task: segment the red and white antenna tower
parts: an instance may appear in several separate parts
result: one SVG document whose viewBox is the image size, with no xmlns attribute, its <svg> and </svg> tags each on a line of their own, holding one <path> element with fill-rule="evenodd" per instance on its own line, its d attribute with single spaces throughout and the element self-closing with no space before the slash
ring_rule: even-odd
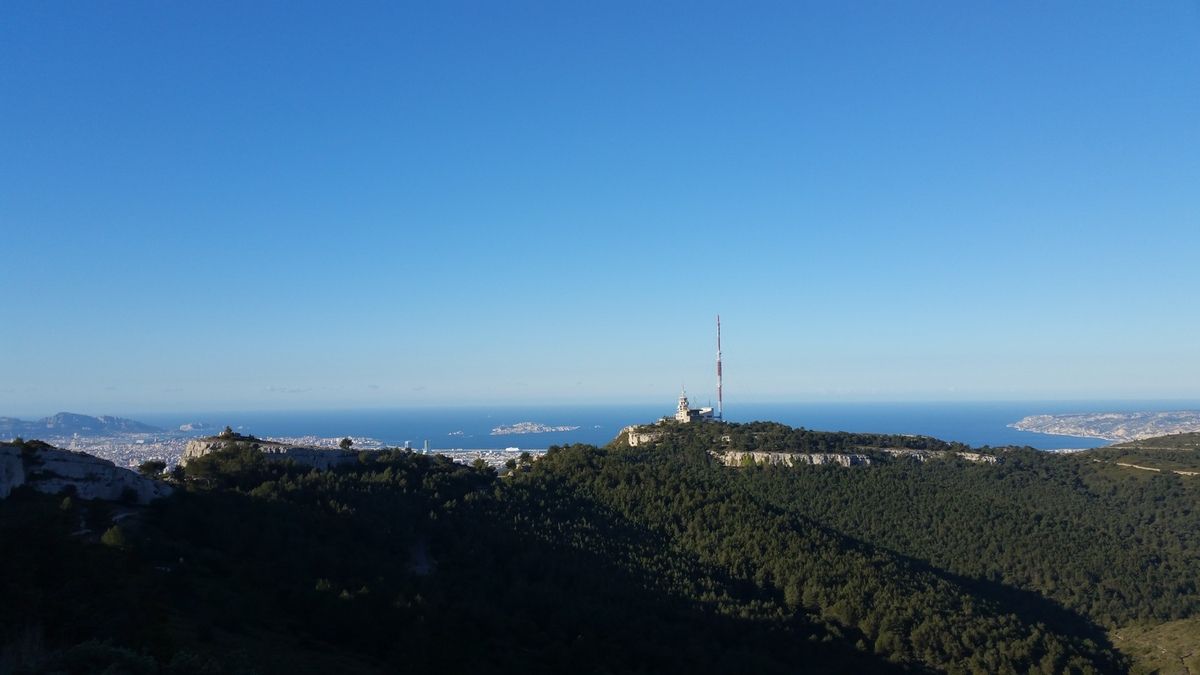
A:
<svg viewBox="0 0 1200 675">
<path fill-rule="evenodd" d="M 716 318 L 717 336 L 717 358 L 716 363 L 717 385 L 717 419 L 723 419 L 722 382 L 722 366 L 721 341 L 720 318 L 718 313 Z"/>
</svg>

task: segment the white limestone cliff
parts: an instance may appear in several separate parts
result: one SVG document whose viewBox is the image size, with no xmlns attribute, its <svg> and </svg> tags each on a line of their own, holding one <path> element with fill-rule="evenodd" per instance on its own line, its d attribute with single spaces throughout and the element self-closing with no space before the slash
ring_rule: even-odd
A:
<svg viewBox="0 0 1200 675">
<path fill-rule="evenodd" d="M 871 459 L 867 455 L 854 453 L 796 453 L 753 451 L 727 451 L 711 453 L 726 466 L 740 466 L 748 459 L 759 465 L 777 465 L 792 466 L 798 464 L 808 464 L 812 465 L 833 464 L 844 466 L 867 465 L 871 464 Z"/>
<path fill-rule="evenodd" d="M 250 437 L 234 435 L 228 438 L 218 436 L 195 439 L 188 442 L 184 451 L 181 462 L 186 464 L 188 461 L 225 448 L 238 446 L 256 449 L 268 459 L 283 461 L 290 460 L 302 465 L 324 470 L 333 467 L 357 462 L 357 452 L 312 446 L 294 445 L 263 440 Z"/>
<path fill-rule="evenodd" d="M 170 494 L 174 489 L 164 482 L 145 477 L 131 470 L 118 467 L 110 461 L 79 452 L 74 452 L 39 443 L 30 443 L 23 447 L 9 443 L 0 443 L 0 498 L 6 497 L 17 487 L 27 485 L 40 492 L 51 494 L 69 493 L 81 499 L 126 500 L 140 504 L 145 504 Z"/>
</svg>

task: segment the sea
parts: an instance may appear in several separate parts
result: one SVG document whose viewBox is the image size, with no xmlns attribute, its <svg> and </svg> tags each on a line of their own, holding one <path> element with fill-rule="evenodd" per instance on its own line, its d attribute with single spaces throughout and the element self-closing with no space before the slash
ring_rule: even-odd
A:
<svg viewBox="0 0 1200 675">
<path fill-rule="evenodd" d="M 613 439 L 625 425 L 650 423 L 675 411 L 670 400 L 663 405 L 521 405 L 490 407 L 424 407 L 291 411 L 232 411 L 129 414 L 132 418 L 169 429 L 188 423 L 202 423 L 214 432 L 228 425 L 239 431 L 262 437 L 355 437 L 376 439 L 388 445 L 439 450 L 520 448 L 532 450 L 576 443 L 602 445 Z M 1103 439 L 1050 435 L 1016 430 L 1008 426 L 1029 415 L 1047 414 L 1200 410 L 1200 401 L 1166 401 L 943 402 L 896 403 L 829 402 L 729 404 L 725 409 L 725 419 L 733 423 L 766 420 L 817 430 L 926 435 L 976 446 L 1026 446 L 1049 451 L 1079 450 L 1109 444 Z M 493 429 L 528 422 L 549 427 L 575 427 L 568 431 L 516 434 L 493 434 Z"/>
</svg>

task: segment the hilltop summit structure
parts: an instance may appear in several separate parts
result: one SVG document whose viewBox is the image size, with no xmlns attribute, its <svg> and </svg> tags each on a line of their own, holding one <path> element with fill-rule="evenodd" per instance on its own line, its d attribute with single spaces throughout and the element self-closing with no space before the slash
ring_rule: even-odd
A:
<svg viewBox="0 0 1200 675">
<path fill-rule="evenodd" d="M 677 422 L 688 423 L 714 419 L 714 409 L 711 407 L 695 408 L 691 408 L 685 391 L 681 391 L 676 412 L 674 418 Z"/>
<path fill-rule="evenodd" d="M 715 410 L 711 405 L 707 407 L 692 408 L 685 389 L 681 389 L 674 416 L 664 416 L 652 425 L 631 425 L 622 429 L 621 433 L 630 445 L 635 447 L 642 444 L 653 442 L 663 435 L 662 425 L 672 422 L 683 423 L 723 420 L 723 394 L 722 371 L 721 334 L 720 316 L 716 315 L 716 382 L 717 404 Z"/>
<path fill-rule="evenodd" d="M 716 382 L 717 404 L 715 411 L 713 407 L 691 408 L 685 390 L 681 390 L 677 408 L 674 418 L 677 422 L 686 423 L 716 419 L 723 419 L 723 393 L 722 370 L 721 333 L 720 315 L 716 316 Z"/>
<path fill-rule="evenodd" d="M 187 443 L 182 459 L 183 464 L 213 452 L 233 448 L 247 448 L 261 452 L 266 459 L 274 461 L 292 461 L 298 464 L 324 470 L 336 466 L 357 463 L 359 454 L 344 447 L 336 449 L 318 446 L 288 443 L 260 439 L 250 435 L 244 435 L 234 432 L 228 425 L 223 432 L 215 436 L 192 439 Z"/>
</svg>

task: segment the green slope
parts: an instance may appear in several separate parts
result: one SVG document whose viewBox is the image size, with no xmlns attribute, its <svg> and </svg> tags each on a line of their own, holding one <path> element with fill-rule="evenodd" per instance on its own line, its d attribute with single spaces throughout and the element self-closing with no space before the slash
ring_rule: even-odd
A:
<svg viewBox="0 0 1200 675">
<path fill-rule="evenodd" d="M 996 466 L 947 459 L 925 463 L 876 455 L 872 467 L 724 467 L 708 454 L 713 448 L 840 451 L 870 446 L 960 450 L 932 439 L 820 433 L 758 423 L 673 426 L 661 441 L 647 447 L 561 447 L 505 476 L 407 452 L 363 454 L 358 465 L 322 472 L 268 462 L 253 452 L 222 452 L 191 463 L 177 495 L 120 522 L 120 535 L 99 536 L 112 524 L 108 506 L 20 492 L 0 503 L 0 594 L 0 671 L 92 672 L 123 659 L 127 672 L 681 672 L 867 672 L 897 670 L 964 672 L 1116 672 L 1131 666 L 1113 628 L 1192 619 L 1200 607 L 1200 510 L 1194 481 L 1168 474 L 1131 476 L 1090 458 L 1008 450 Z"/>
<path fill-rule="evenodd" d="M 1141 675 L 1183 675 L 1200 672 L 1200 618 L 1153 625 L 1136 625 L 1119 628 L 1109 632 L 1113 642 L 1124 652 L 1130 655 L 1134 660 L 1132 672 Z"/>
<path fill-rule="evenodd" d="M 1115 464 L 1129 470 L 1184 471 L 1185 475 L 1200 474 L 1200 433 L 1182 433 L 1112 445 L 1088 451 L 1080 454 L 1086 457 Z"/>
</svg>

